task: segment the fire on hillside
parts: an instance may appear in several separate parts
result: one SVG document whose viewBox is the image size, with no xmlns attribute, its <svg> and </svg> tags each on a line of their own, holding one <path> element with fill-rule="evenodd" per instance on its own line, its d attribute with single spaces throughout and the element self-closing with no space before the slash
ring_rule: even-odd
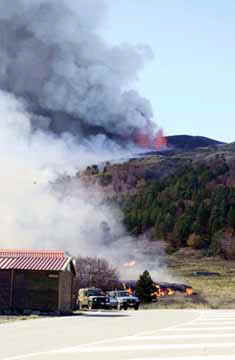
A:
<svg viewBox="0 0 235 360">
<path fill-rule="evenodd" d="M 158 282 L 154 282 L 154 285 L 155 289 L 152 293 L 152 300 L 156 302 L 159 298 L 171 296 L 177 294 L 175 293 L 180 293 L 187 297 L 190 296 L 195 295 L 195 293 L 192 288 L 191 286 L 183 284 L 178 283 Z M 122 283 L 125 290 L 128 290 L 129 293 L 135 293 L 136 285 L 136 281 L 126 281 Z"/>
<path fill-rule="evenodd" d="M 162 129 L 160 129 L 155 135 L 151 136 L 146 132 L 137 132 L 139 133 L 135 136 L 134 140 L 137 145 L 143 148 L 145 148 L 154 149 L 159 151 L 167 149 L 167 141 L 166 137 L 165 137 Z"/>
<path fill-rule="evenodd" d="M 183 293 L 186 296 L 190 296 L 194 294 L 192 287 L 184 284 L 168 283 L 164 282 L 162 283 L 154 283 L 154 285 L 156 289 L 152 294 L 153 300 L 156 300 L 161 297 L 174 295 L 177 292 Z"/>
</svg>

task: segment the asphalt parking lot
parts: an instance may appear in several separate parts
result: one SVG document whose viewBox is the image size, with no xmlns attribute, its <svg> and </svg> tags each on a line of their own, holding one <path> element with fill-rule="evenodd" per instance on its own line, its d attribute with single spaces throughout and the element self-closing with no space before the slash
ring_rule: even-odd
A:
<svg viewBox="0 0 235 360">
<path fill-rule="evenodd" d="M 37 360 L 54 359 L 62 359 L 71 360 L 78 359 L 88 360 L 92 359 L 133 360 L 206 360 L 235 360 L 235 311 L 200 310 L 140 310 L 138 311 L 126 311 L 116 312 L 98 311 L 86 312 L 76 316 L 49 318 L 4 323 L 0 324 L 1 351 L 0 360 L 16 360 L 33 359 Z"/>
</svg>

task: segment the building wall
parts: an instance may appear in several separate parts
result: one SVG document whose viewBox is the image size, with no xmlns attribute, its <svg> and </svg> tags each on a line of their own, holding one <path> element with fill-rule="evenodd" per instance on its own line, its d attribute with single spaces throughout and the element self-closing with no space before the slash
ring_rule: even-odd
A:
<svg viewBox="0 0 235 360">
<path fill-rule="evenodd" d="M 55 272 L 35 271 L 14 271 L 14 286 L 13 307 L 20 310 L 25 309 L 37 310 L 44 311 L 56 311 L 58 308 L 58 292 L 59 274 Z"/>
<path fill-rule="evenodd" d="M 63 312 L 70 312 L 72 309 L 72 291 L 73 279 L 73 275 L 71 272 L 65 271 L 67 272 L 60 272 L 59 277 L 60 277 L 59 286 L 59 310 Z"/>
<path fill-rule="evenodd" d="M 0 309 L 9 309 L 10 307 L 11 288 L 11 272 L 7 270 L 0 270 Z"/>
<path fill-rule="evenodd" d="M 72 296 L 73 274 L 67 271 L 63 272 L 47 271 L 42 271 L 0 270 L 0 310 L 13 308 L 12 309 L 24 310 L 26 309 L 44 311 L 46 312 L 51 311 L 55 311 L 70 312 L 72 309 Z"/>
</svg>

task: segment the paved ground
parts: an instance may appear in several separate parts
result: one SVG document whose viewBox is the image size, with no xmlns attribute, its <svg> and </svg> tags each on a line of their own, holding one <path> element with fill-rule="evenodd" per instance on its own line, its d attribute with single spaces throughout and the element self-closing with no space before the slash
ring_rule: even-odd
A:
<svg viewBox="0 0 235 360">
<path fill-rule="evenodd" d="M 141 311 L 113 312 L 88 312 L 81 316 L 58 318 L 52 318 L 22 321 L 0 325 L 0 360 L 22 360 L 26 359 L 41 360 L 72 360 L 76 359 L 89 360 L 99 359 L 120 360 L 235 360 L 235 311 L 220 311 L 212 310 L 206 311 L 174 310 L 139 310 Z"/>
</svg>

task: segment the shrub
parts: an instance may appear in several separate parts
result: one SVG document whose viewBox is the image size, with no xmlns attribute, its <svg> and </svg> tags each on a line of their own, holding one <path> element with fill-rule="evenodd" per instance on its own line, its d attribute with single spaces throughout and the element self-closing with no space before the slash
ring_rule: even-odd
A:
<svg viewBox="0 0 235 360">
<path fill-rule="evenodd" d="M 191 248 L 196 249 L 200 249 L 204 247 L 204 242 L 203 238 L 199 235 L 194 233 L 191 233 L 187 241 L 187 245 Z"/>
<path fill-rule="evenodd" d="M 106 186 L 110 185 L 112 182 L 112 180 L 113 178 L 111 173 L 105 173 L 101 175 L 100 180 L 100 184 L 105 187 Z"/>
<path fill-rule="evenodd" d="M 235 228 L 235 207 L 233 206 L 231 206 L 229 210 L 227 215 L 227 219 L 228 225 L 232 227 L 234 230 Z"/>
<path fill-rule="evenodd" d="M 221 242 L 221 238 L 224 236 L 223 231 L 218 231 L 217 233 L 212 236 L 210 245 L 209 249 L 209 253 L 213 256 L 219 255 L 222 254 Z"/>
<path fill-rule="evenodd" d="M 166 254 L 169 255 L 174 254 L 172 253 L 176 252 L 177 249 L 173 246 L 172 245 L 168 245 L 165 250 Z"/>
<path fill-rule="evenodd" d="M 235 239 L 234 234 L 228 233 L 224 233 L 222 237 L 221 235 L 220 242 L 221 251 L 224 257 L 228 260 L 235 260 Z"/>
</svg>

